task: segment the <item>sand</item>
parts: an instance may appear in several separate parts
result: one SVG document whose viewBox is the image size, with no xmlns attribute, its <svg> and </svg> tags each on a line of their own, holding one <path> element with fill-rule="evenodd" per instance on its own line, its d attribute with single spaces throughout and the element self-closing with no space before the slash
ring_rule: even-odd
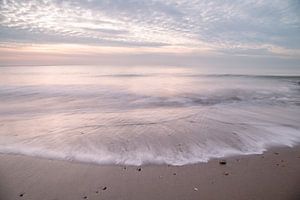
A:
<svg viewBox="0 0 300 200">
<path fill-rule="evenodd" d="M 142 200 L 146 199 L 155 200 L 174 199 L 187 200 L 191 199 L 226 200 L 249 200 L 261 199 L 284 200 L 295 200 L 300 199 L 300 147 L 293 148 L 274 148 L 261 155 L 238 156 L 226 158 L 226 164 L 220 164 L 220 159 L 211 160 L 207 163 L 181 166 L 155 165 L 148 165 L 139 167 L 131 166 L 118 166 L 100 165 L 43 159 L 25 156 L 0 154 L 0 200 L 28 199 L 33 200 L 51 200 L 104 199 Z"/>
</svg>

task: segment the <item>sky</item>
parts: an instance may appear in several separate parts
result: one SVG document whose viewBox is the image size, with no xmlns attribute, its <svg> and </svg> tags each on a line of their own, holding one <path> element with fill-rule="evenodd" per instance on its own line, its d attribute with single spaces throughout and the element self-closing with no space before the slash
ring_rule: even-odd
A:
<svg viewBox="0 0 300 200">
<path fill-rule="evenodd" d="M 200 0 L 39 0 L 0 0 L 0 65 L 118 65 L 155 65 L 226 66 L 230 65 L 239 66 L 285 66 L 300 67 L 300 0 L 294 0 Z"/>
</svg>

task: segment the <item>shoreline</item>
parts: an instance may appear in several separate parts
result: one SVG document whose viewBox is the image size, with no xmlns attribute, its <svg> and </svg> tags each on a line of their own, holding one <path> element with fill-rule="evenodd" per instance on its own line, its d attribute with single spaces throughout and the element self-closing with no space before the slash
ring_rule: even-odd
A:
<svg viewBox="0 0 300 200">
<path fill-rule="evenodd" d="M 108 165 L 103 165 L 55 160 L 20 155 L 0 154 L 0 199 L 7 200 L 13 199 L 48 200 L 88 199 L 242 199 L 300 199 L 300 146 L 291 147 L 277 147 L 269 149 L 262 154 L 233 156 L 217 159 L 212 159 L 206 163 L 202 163 L 179 166 L 148 164 L 140 166 Z M 226 160 L 226 164 L 219 164 L 220 160 Z"/>
<path fill-rule="evenodd" d="M 12 152 L 6 153 L 0 152 L 0 158 L 1 160 L 1 156 L 6 156 L 27 157 L 33 159 L 44 160 L 48 160 L 62 162 L 66 162 L 72 164 L 92 165 L 96 166 L 117 167 L 136 167 L 163 166 L 182 167 L 186 166 L 206 164 L 213 161 L 220 160 L 225 160 L 230 159 L 241 158 L 251 156 L 257 156 L 265 154 L 266 152 L 273 151 L 274 151 L 275 153 L 276 149 L 282 150 L 280 149 L 288 149 L 299 148 L 299 152 L 300 150 L 300 144 L 294 144 L 293 146 L 281 145 L 277 145 L 271 146 L 264 150 L 260 152 L 247 153 L 243 154 L 238 153 L 234 153 L 218 157 L 212 157 L 210 158 L 206 161 L 202 161 L 179 165 L 160 162 L 154 163 L 156 162 L 143 163 L 139 165 L 133 164 L 108 163 L 104 162 L 105 163 L 100 163 L 96 161 L 85 161 L 74 159 L 66 159 L 58 157 L 51 157 L 36 155 L 27 154 L 19 153 L 10 153 Z"/>
</svg>

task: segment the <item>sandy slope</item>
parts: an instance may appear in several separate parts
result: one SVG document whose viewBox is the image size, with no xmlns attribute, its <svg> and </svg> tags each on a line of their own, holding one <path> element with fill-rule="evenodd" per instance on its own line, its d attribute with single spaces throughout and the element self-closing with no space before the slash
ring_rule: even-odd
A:
<svg viewBox="0 0 300 200">
<path fill-rule="evenodd" d="M 32 157 L 0 154 L 0 200 L 7 200 L 17 199 L 44 200 L 109 199 L 152 199 L 187 199 L 219 199 L 237 199 L 241 200 L 246 199 L 270 199 L 293 200 L 300 199 L 300 147 L 294 148 L 278 148 L 270 150 L 263 155 L 255 155 L 227 158 L 227 165 L 220 165 L 218 160 L 213 160 L 207 163 L 177 167 L 163 165 L 149 166 L 142 166 L 140 172 L 137 167 L 111 166 L 103 166 L 42 159 Z"/>
</svg>

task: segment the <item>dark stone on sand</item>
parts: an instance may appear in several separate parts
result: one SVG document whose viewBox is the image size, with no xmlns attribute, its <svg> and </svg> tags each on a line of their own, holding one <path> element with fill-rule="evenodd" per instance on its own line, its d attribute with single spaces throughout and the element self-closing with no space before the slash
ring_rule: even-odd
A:
<svg viewBox="0 0 300 200">
<path fill-rule="evenodd" d="M 106 190 L 108 188 L 106 186 L 102 188 L 102 190 Z"/>
<path fill-rule="evenodd" d="M 275 155 L 279 155 L 279 153 L 278 152 L 274 152 Z"/>
<path fill-rule="evenodd" d="M 220 163 L 218 164 L 222 165 L 226 165 L 227 164 L 226 160 L 222 160 L 218 162 Z"/>
<path fill-rule="evenodd" d="M 98 191 L 94 192 L 98 194 L 100 192 Z"/>
<path fill-rule="evenodd" d="M 87 196 L 84 196 L 83 199 L 88 199 Z"/>
<path fill-rule="evenodd" d="M 228 172 L 224 172 L 224 175 L 227 176 L 230 174 Z"/>
<path fill-rule="evenodd" d="M 139 167 L 138 166 L 137 171 L 141 171 L 141 167 Z"/>
<path fill-rule="evenodd" d="M 18 195 L 21 197 L 23 197 L 25 193 L 22 193 Z"/>
<path fill-rule="evenodd" d="M 176 175 L 176 173 L 173 173 L 173 175 Z"/>
</svg>

